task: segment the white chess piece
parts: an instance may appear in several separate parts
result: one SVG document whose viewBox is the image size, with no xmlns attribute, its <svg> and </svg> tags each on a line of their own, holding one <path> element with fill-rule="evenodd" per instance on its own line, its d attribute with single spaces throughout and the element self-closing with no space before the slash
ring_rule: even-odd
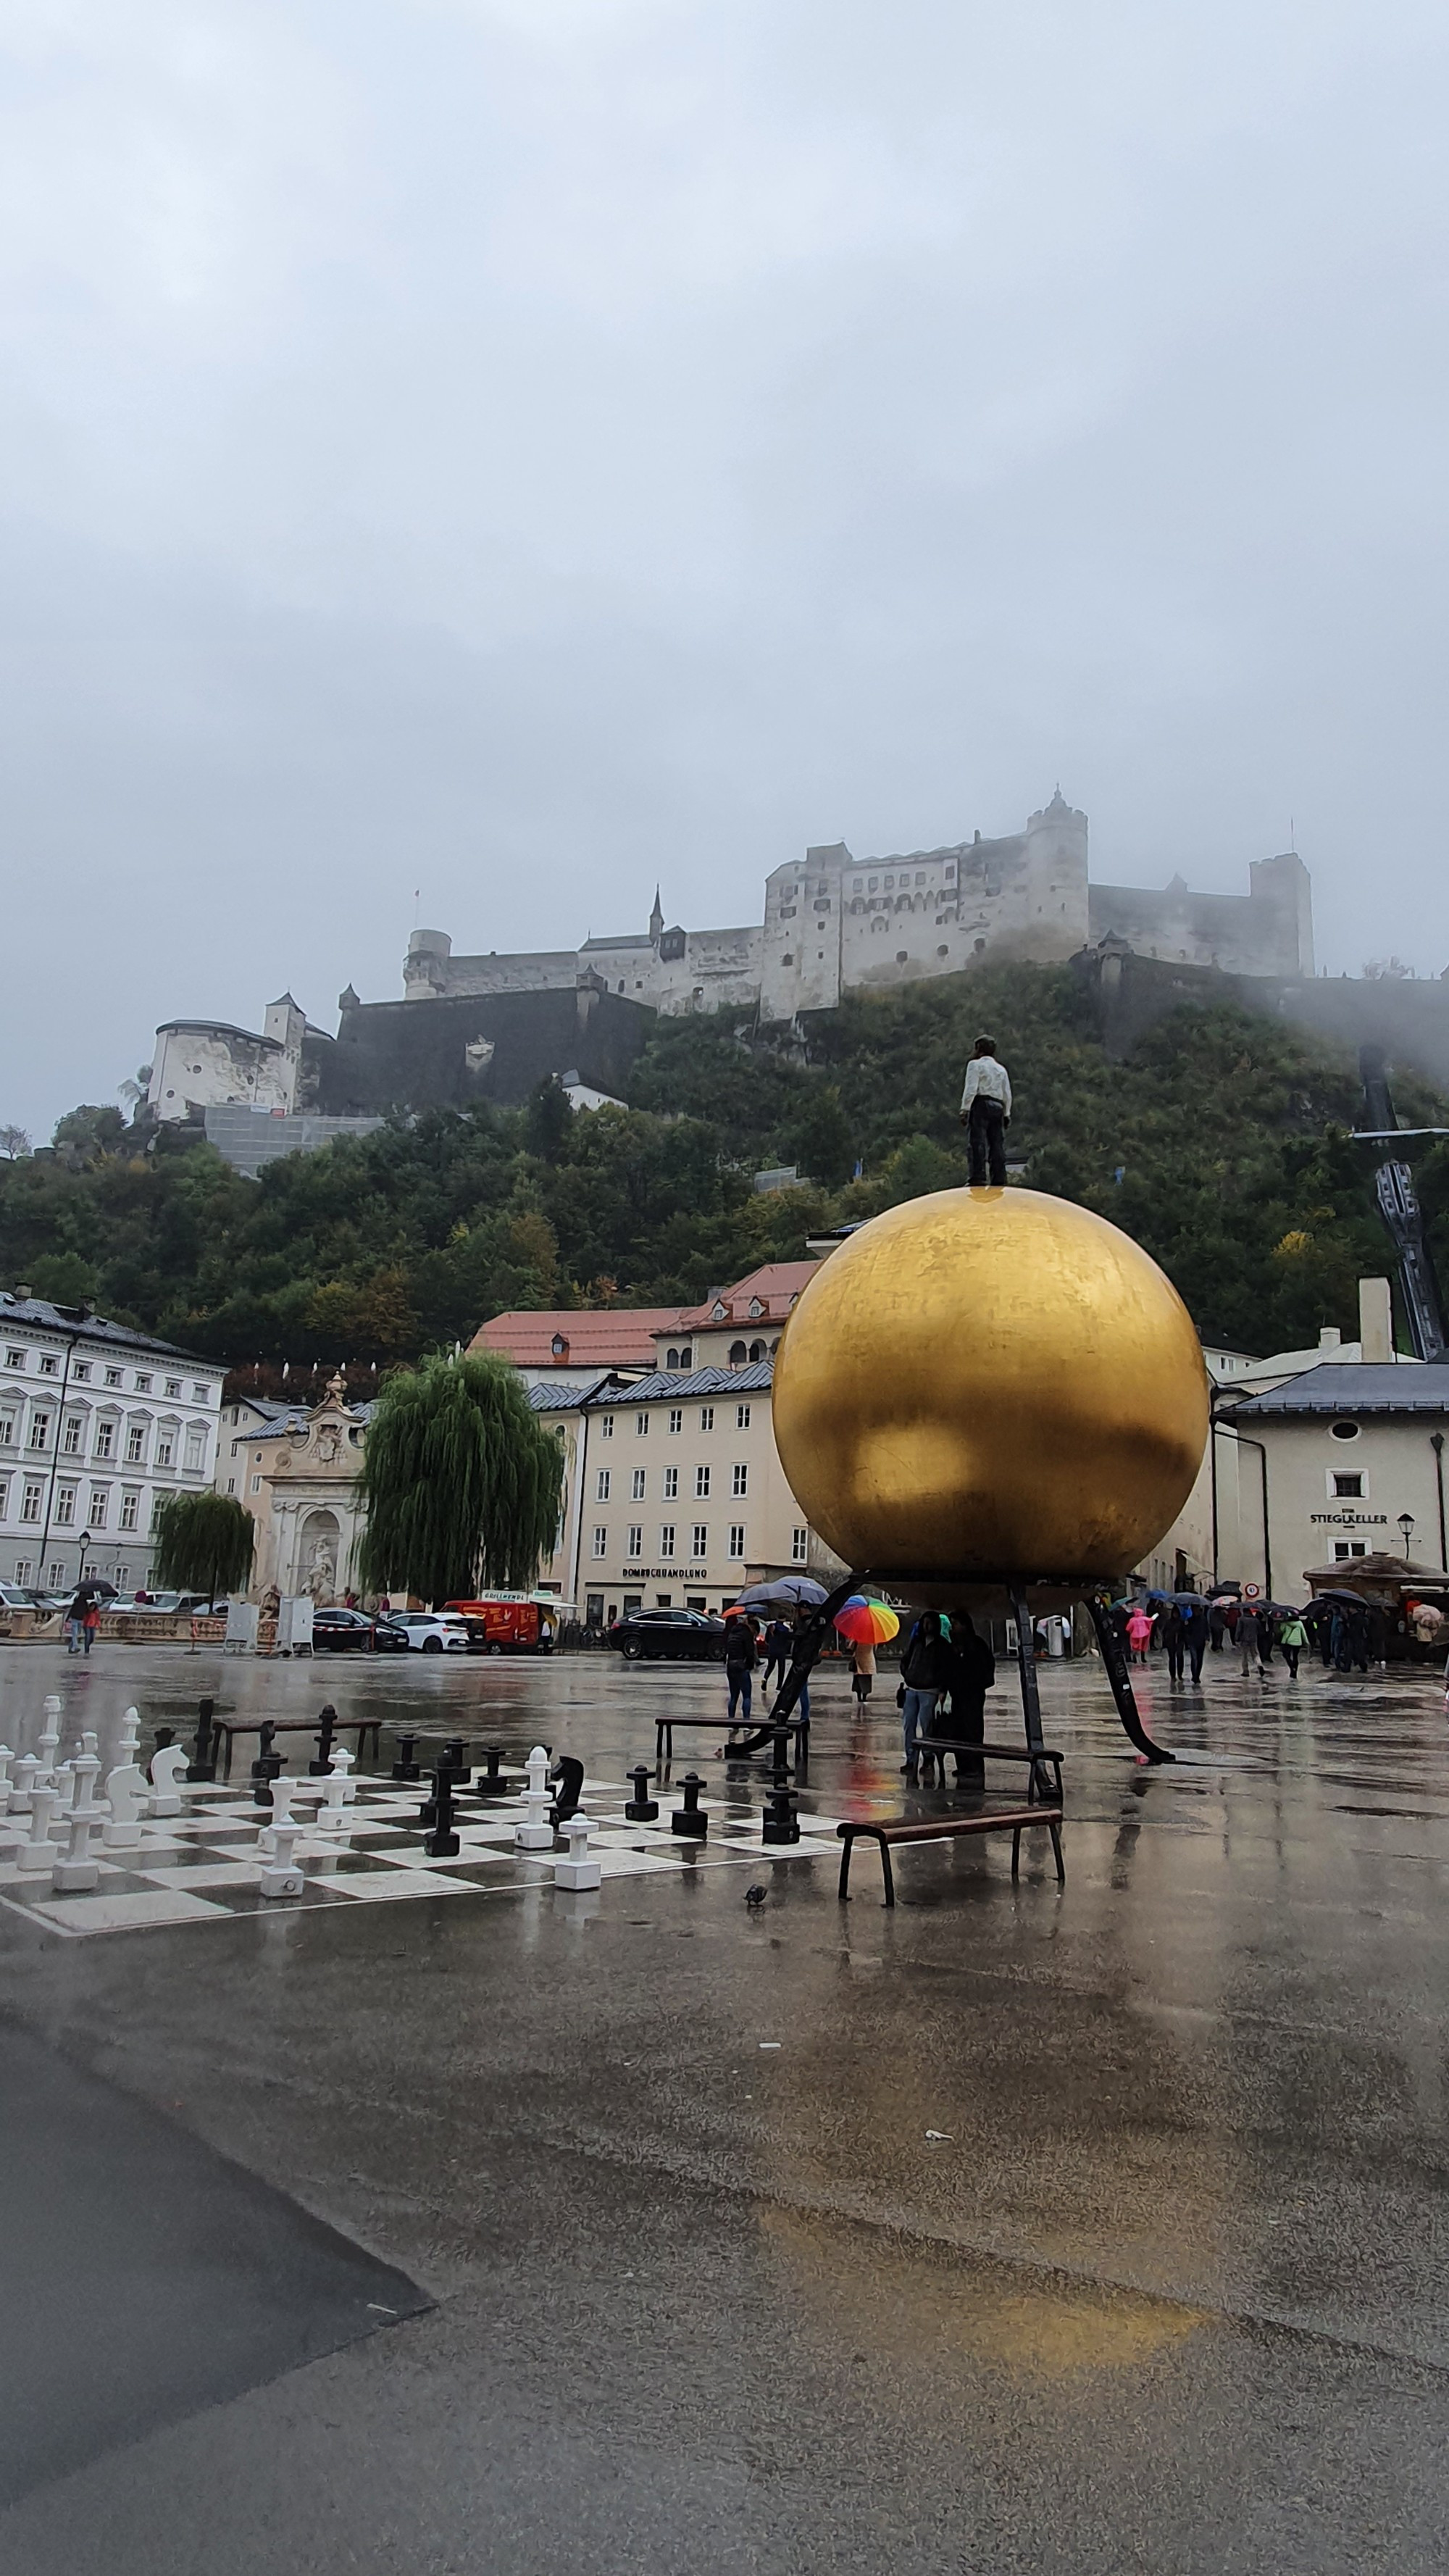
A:
<svg viewBox="0 0 1449 2576">
<path fill-rule="evenodd" d="M 21 1845 L 16 1857 L 18 1868 L 24 1873 L 49 1873 L 57 1858 L 55 1845 L 50 1838 L 50 1824 L 57 1794 L 51 1786 L 36 1786 L 29 1794 L 29 1810 L 31 1822 L 31 1838 Z"/>
<path fill-rule="evenodd" d="M 56 1858 L 51 1886 L 56 1893 L 77 1893 L 92 1890 L 99 1884 L 99 1866 L 90 1855 L 91 1838 L 100 1821 L 100 1812 L 95 1804 L 78 1804 L 71 1815 L 69 1844 L 65 1856 Z M 88 1791 L 89 1782 L 81 1784 Z"/>
<path fill-rule="evenodd" d="M 115 1767 L 109 1774 L 106 1783 L 107 1802 L 110 1812 L 102 1831 L 103 1846 L 109 1850 L 138 1848 L 142 1840 L 140 1818 L 146 1792 L 145 1776 L 134 1762 Z"/>
<path fill-rule="evenodd" d="M 562 1889 L 579 1892 L 597 1889 L 601 1883 L 600 1863 L 588 1853 L 589 1822 L 582 1810 L 577 1810 L 563 1822 L 562 1829 L 569 1842 L 568 1855 L 555 1861 L 554 1885 Z"/>
<path fill-rule="evenodd" d="M 73 1758 L 71 1766 L 75 1783 L 70 1808 L 71 1818 L 83 1816 L 98 1824 L 104 1812 L 95 1795 L 95 1784 L 101 1768 L 95 1734 L 89 1733 L 82 1736 L 82 1751 Z"/>
<path fill-rule="evenodd" d="M 261 1870 L 259 1882 L 260 1892 L 268 1897 L 296 1897 L 303 1894 L 305 1884 L 303 1872 L 293 1859 L 293 1849 L 300 1827 L 289 1821 L 270 1828 L 271 1858 Z"/>
<path fill-rule="evenodd" d="M 549 1758 L 546 1748 L 536 1745 L 530 1752 L 525 1766 L 528 1785 L 524 1794 L 525 1818 L 515 1829 L 515 1849 L 522 1851 L 552 1850 L 554 1835 L 547 1813 L 553 1801 L 547 1782 Z"/>
<path fill-rule="evenodd" d="M 59 1728 L 61 1713 L 61 1703 L 58 1697 L 51 1695 L 44 1702 L 44 1727 L 37 1741 L 37 1753 L 40 1766 L 36 1775 L 38 1781 L 50 1782 L 54 1776 L 54 1758 L 60 1742 Z"/>
<path fill-rule="evenodd" d="M 118 1768 L 135 1763 L 139 1739 L 140 1720 L 138 1707 L 131 1706 L 124 1713 L 121 1734 L 117 1750 Z"/>
<path fill-rule="evenodd" d="M 174 1816 L 183 1812 L 178 1783 L 187 1766 L 187 1755 L 184 1747 L 174 1744 L 160 1749 L 153 1756 L 148 1770 L 153 1790 L 147 1801 L 146 1814 L 151 1818 Z"/>
<path fill-rule="evenodd" d="M 345 1804 L 355 1803 L 356 1793 L 356 1784 L 349 1775 L 357 1757 L 354 1752 L 345 1747 L 336 1747 L 330 1757 L 332 1775 L 341 1777 L 343 1782 L 342 1799 Z"/>
<path fill-rule="evenodd" d="M 258 1834 L 258 1851 L 264 1855 L 270 1855 L 274 1848 L 273 1837 L 278 1826 L 287 1827 L 292 1826 L 292 1801 L 300 1784 L 296 1778 L 282 1773 L 271 1782 L 272 1799 L 271 1818 Z"/>
<path fill-rule="evenodd" d="M 4 1813 L 8 1806 L 9 1791 L 11 1786 L 10 1773 L 14 1758 L 11 1748 L 0 1743 L 0 1813 Z"/>
<path fill-rule="evenodd" d="M 323 1794 L 317 1817 L 317 1830 L 328 1835 L 348 1832 L 353 1820 L 345 1813 L 345 1803 L 352 1788 L 344 1773 L 340 1773 L 334 1768 L 323 1785 Z"/>
<path fill-rule="evenodd" d="M 24 1754 L 16 1761 L 8 1799 L 8 1810 L 11 1814 L 28 1815 L 31 1811 L 34 1785 L 44 1766 L 35 1754 Z"/>
<path fill-rule="evenodd" d="M 48 1784 L 52 1787 L 55 1799 L 52 1830 L 59 1832 L 65 1830 L 76 1792 L 77 1778 L 73 1761 L 67 1761 L 51 1774 Z"/>
</svg>

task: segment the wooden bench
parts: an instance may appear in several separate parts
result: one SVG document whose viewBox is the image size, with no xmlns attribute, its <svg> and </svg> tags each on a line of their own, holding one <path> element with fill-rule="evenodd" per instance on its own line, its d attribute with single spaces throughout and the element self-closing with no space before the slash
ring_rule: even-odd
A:
<svg viewBox="0 0 1449 2576">
<path fill-rule="evenodd" d="M 1012 1834 L 1012 1877 L 1018 1878 L 1022 1833 L 1036 1828 L 1049 1833 L 1059 1884 L 1065 1880 L 1060 1828 L 1063 1821 L 1062 1754 L 1054 1749 L 937 1738 L 931 1741 L 935 1751 L 956 1751 L 985 1759 L 1025 1763 L 1030 1766 L 1026 1804 L 1016 1807 L 969 1814 L 958 1813 L 904 1817 L 886 1821 L 848 1820 L 839 1824 L 836 1831 L 843 1846 L 838 1896 L 848 1902 L 850 1867 L 855 1841 L 863 1837 L 874 1840 L 880 1850 L 886 1907 L 896 1904 L 890 1852 L 893 1845 L 1008 1831 Z M 1045 1798 L 1039 1793 L 1044 1777 L 1050 1779 L 1052 1794 Z"/>
<path fill-rule="evenodd" d="M 270 1724 L 277 1733 L 300 1732 L 318 1736 L 318 1719 L 277 1720 L 225 1718 L 212 1720 L 212 1731 L 220 1751 L 224 1745 L 221 1779 L 226 1782 L 231 1776 L 234 1741 L 236 1737 L 260 1733 L 263 1724 Z M 357 1737 L 357 1760 L 360 1766 L 370 1735 L 374 1760 L 380 1758 L 380 1730 L 382 1721 L 336 1718 L 332 1729 L 335 1735 L 355 1733 Z"/>
<path fill-rule="evenodd" d="M 734 1720 L 732 1729 L 736 1734 L 748 1728 L 748 1741 L 730 1743 L 731 1724 L 716 1712 L 709 1714 L 690 1714 L 658 1718 L 656 1722 L 656 1772 L 661 1775 L 665 1763 L 672 1764 L 672 1740 L 674 1727 L 705 1727 L 725 1736 L 724 1751 L 726 1758 L 746 1755 L 769 1743 L 777 1732 L 784 1729 L 796 1739 L 796 1762 L 808 1758 L 810 1726 L 808 1718 Z"/>
<path fill-rule="evenodd" d="M 1039 1773 L 1049 1776 L 1050 1794 L 1059 1807 L 1063 1801 L 1062 1756 L 1059 1750 L 1043 1747 L 1012 1746 L 944 1737 L 919 1737 L 917 1741 L 917 1752 L 922 1762 L 950 1753 L 956 1756 L 1031 1764 L 1034 1782 Z M 941 1764 L 942 1782 L 944 1786 L 945 1768 L 943 1757 Z"/>
</svg>

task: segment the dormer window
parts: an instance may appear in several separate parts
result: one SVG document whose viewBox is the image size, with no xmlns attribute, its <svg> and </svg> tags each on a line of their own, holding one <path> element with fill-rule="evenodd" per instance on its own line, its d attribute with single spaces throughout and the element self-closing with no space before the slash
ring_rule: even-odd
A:
<svg viewBox="0 0 1449 2576">
<path fill-rule="evenodd" d="M 717 1301 L 712 1310 L 712 1317 L 715 1322 L 721 1322 L 726 1319 L 727 1309 L 723 1302 Z"/>
<path fill-rule="evenodd" d="M 756 1297 L 751 1299 L 748 1309 L 748 1313 L 751 1318 L 758 1318 L 764 1311 L 763 1303 Z"/>
</svg>

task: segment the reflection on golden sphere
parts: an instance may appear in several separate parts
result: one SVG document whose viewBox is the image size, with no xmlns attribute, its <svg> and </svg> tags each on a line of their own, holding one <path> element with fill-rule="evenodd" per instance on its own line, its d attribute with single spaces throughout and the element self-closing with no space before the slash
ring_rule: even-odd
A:
<svg viewBox="0 0 1449 2576">
<path fill-rule="evenodd" d="M 1057 1198 L 1015 1187 L 937 1192 L 885 1211 L 830 1255 L 801 1295 L 781 1342 L 774 1380 L 774 1433 L 788 1480 L 809 1521 L 848 1565 L 882 1574 L 1102 1578 L 1125 1573 L 1162 1537 L 1191 1491 L 1206 1445 L 1209 1400 L 1200 1344 L 1186 1308 L 1165 1275 L 1140 1247 L 1096 1214 Z"/>
</svg>

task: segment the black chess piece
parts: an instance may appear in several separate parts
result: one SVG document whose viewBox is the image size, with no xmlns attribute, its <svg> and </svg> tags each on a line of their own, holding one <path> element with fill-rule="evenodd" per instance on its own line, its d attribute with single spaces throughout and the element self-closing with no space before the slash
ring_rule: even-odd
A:
<svg viewBox="0 0 1449 2576">
<path fill-rule="evenodd" d="M 154 1750 L 158 1751 L 167 1748 L 175 1742 L 175 1730 L 169 1726 L 157 1727 Z"/>
<path fill-rule="evenodd" d="M 634 1785 L 635 1796 L 625 1805 L 624 1814 L 628 1821 L 639 1823 L 654 1822 L 659 1814 L 658 1802 L 648 1795 L 651 1775 L 648 1765 L 639 1764 L 628 1774 Z"/>
<path fill-rule="evenodd" d="M 431 1804 L 434 1811 L 432 1832 L 424 1837 L 423 1850 L 432 1859 L 458 1856 L 460 1849 L 459 1836 L 453 1828 L 453 1773 L 441 1763 L 431 1774 L 434 1786 Z"/>
<path fill-rule="evenodd" d="M 557 1792 L 549 1819 L 556 1830 L 578 1810 L 584 1775 L 584 1765 L 573 1757 L 559 1755 L 549 1775 L 550 1783 L 557 1783 Z"/>
<path fill-rule="evenodd" d="M 308 1768 L 309 1776 L 324 1777 L 330 1775 L 332 1747 L 337 1718 L 335 1707 L 329 1703 L 320 1710 L 317 1741 L 318 1745 L 318 1757 L 309 1761 Z"/>
<path fill-rule="evenodd" d="M 444 1766 L 449 1770 L 455 1790 L 465 1789 L 470 1785 L 471 1771 L 465 1755 L 464 1739 L 455 1737 L 445 1743 L 441 1759 Z"/>
<path fill-rule="evenodd" d="M 474 1785 L 476 1793 L 482 1800 L 513 1796 L 517 1784 L 505 1776 L 502 1770 L 503 1748 L 493 1744 L 485 1749 L 486 1770 L 480 1770 L 475 1777 Z"/>
<path fill-rule="evenodd" d="M 772 1777 L 777 1786 L 787 1784 L 789 1776 L 789 1728 L 782 1725 L 773 1730 L 772 1740 L 773 1748 Z"/>
<path fill-rule="evenodd" d="M 767 1810 L 762 1820 L 762 1845 L 791 1845 L 799 1842 L 801 1835 L 796 1794 L 788 1785 L 771 1786 L 767 1794 Z"/>
<path fill-rule="evenodd" d="M 250 1778 L 255 1806 L 269 1811 L 272 1805 L 271 1782 L 281 1774 L 282 1757 L 274 1752 L 275 1722 L 267 1721 L 260 1726 L 258 1756 L 250 1768 Z"/>
<path fill-rule="evenodd" d="M 202 1698 L 199 1703 L 197 1727 L 194 1742 L 194 1758 L 187 1768 L 185 1776 L 188 1782 L 215 1782 L 217 1769 L 213 1739 L 213 1715 L 214 1703 L 211 1698 Z"/>
<path fill-rule="evenodd" d="M 394 1781 L 411 1783 L 419 1780 L 421 1775 L 416 1758 L 417 1734 L 413 1732 L 400 1735 L 397 1739 L 398 1757 L 392 1767 L 391 1776 Z"/>
<path fill-rule="evenodd" d="M 677 1836 L 692 1840 L 705 1841 L 708 1831 L 708 1816 L 699 1806 L 700 1793 L 704 1783 L 701 1776 L 691 1771 L 685 1775 L 682 1785 L 684 1804 L 682 1809 L 674 1811 L 671 1816 L 671 1831 Z"/>
</svg>

